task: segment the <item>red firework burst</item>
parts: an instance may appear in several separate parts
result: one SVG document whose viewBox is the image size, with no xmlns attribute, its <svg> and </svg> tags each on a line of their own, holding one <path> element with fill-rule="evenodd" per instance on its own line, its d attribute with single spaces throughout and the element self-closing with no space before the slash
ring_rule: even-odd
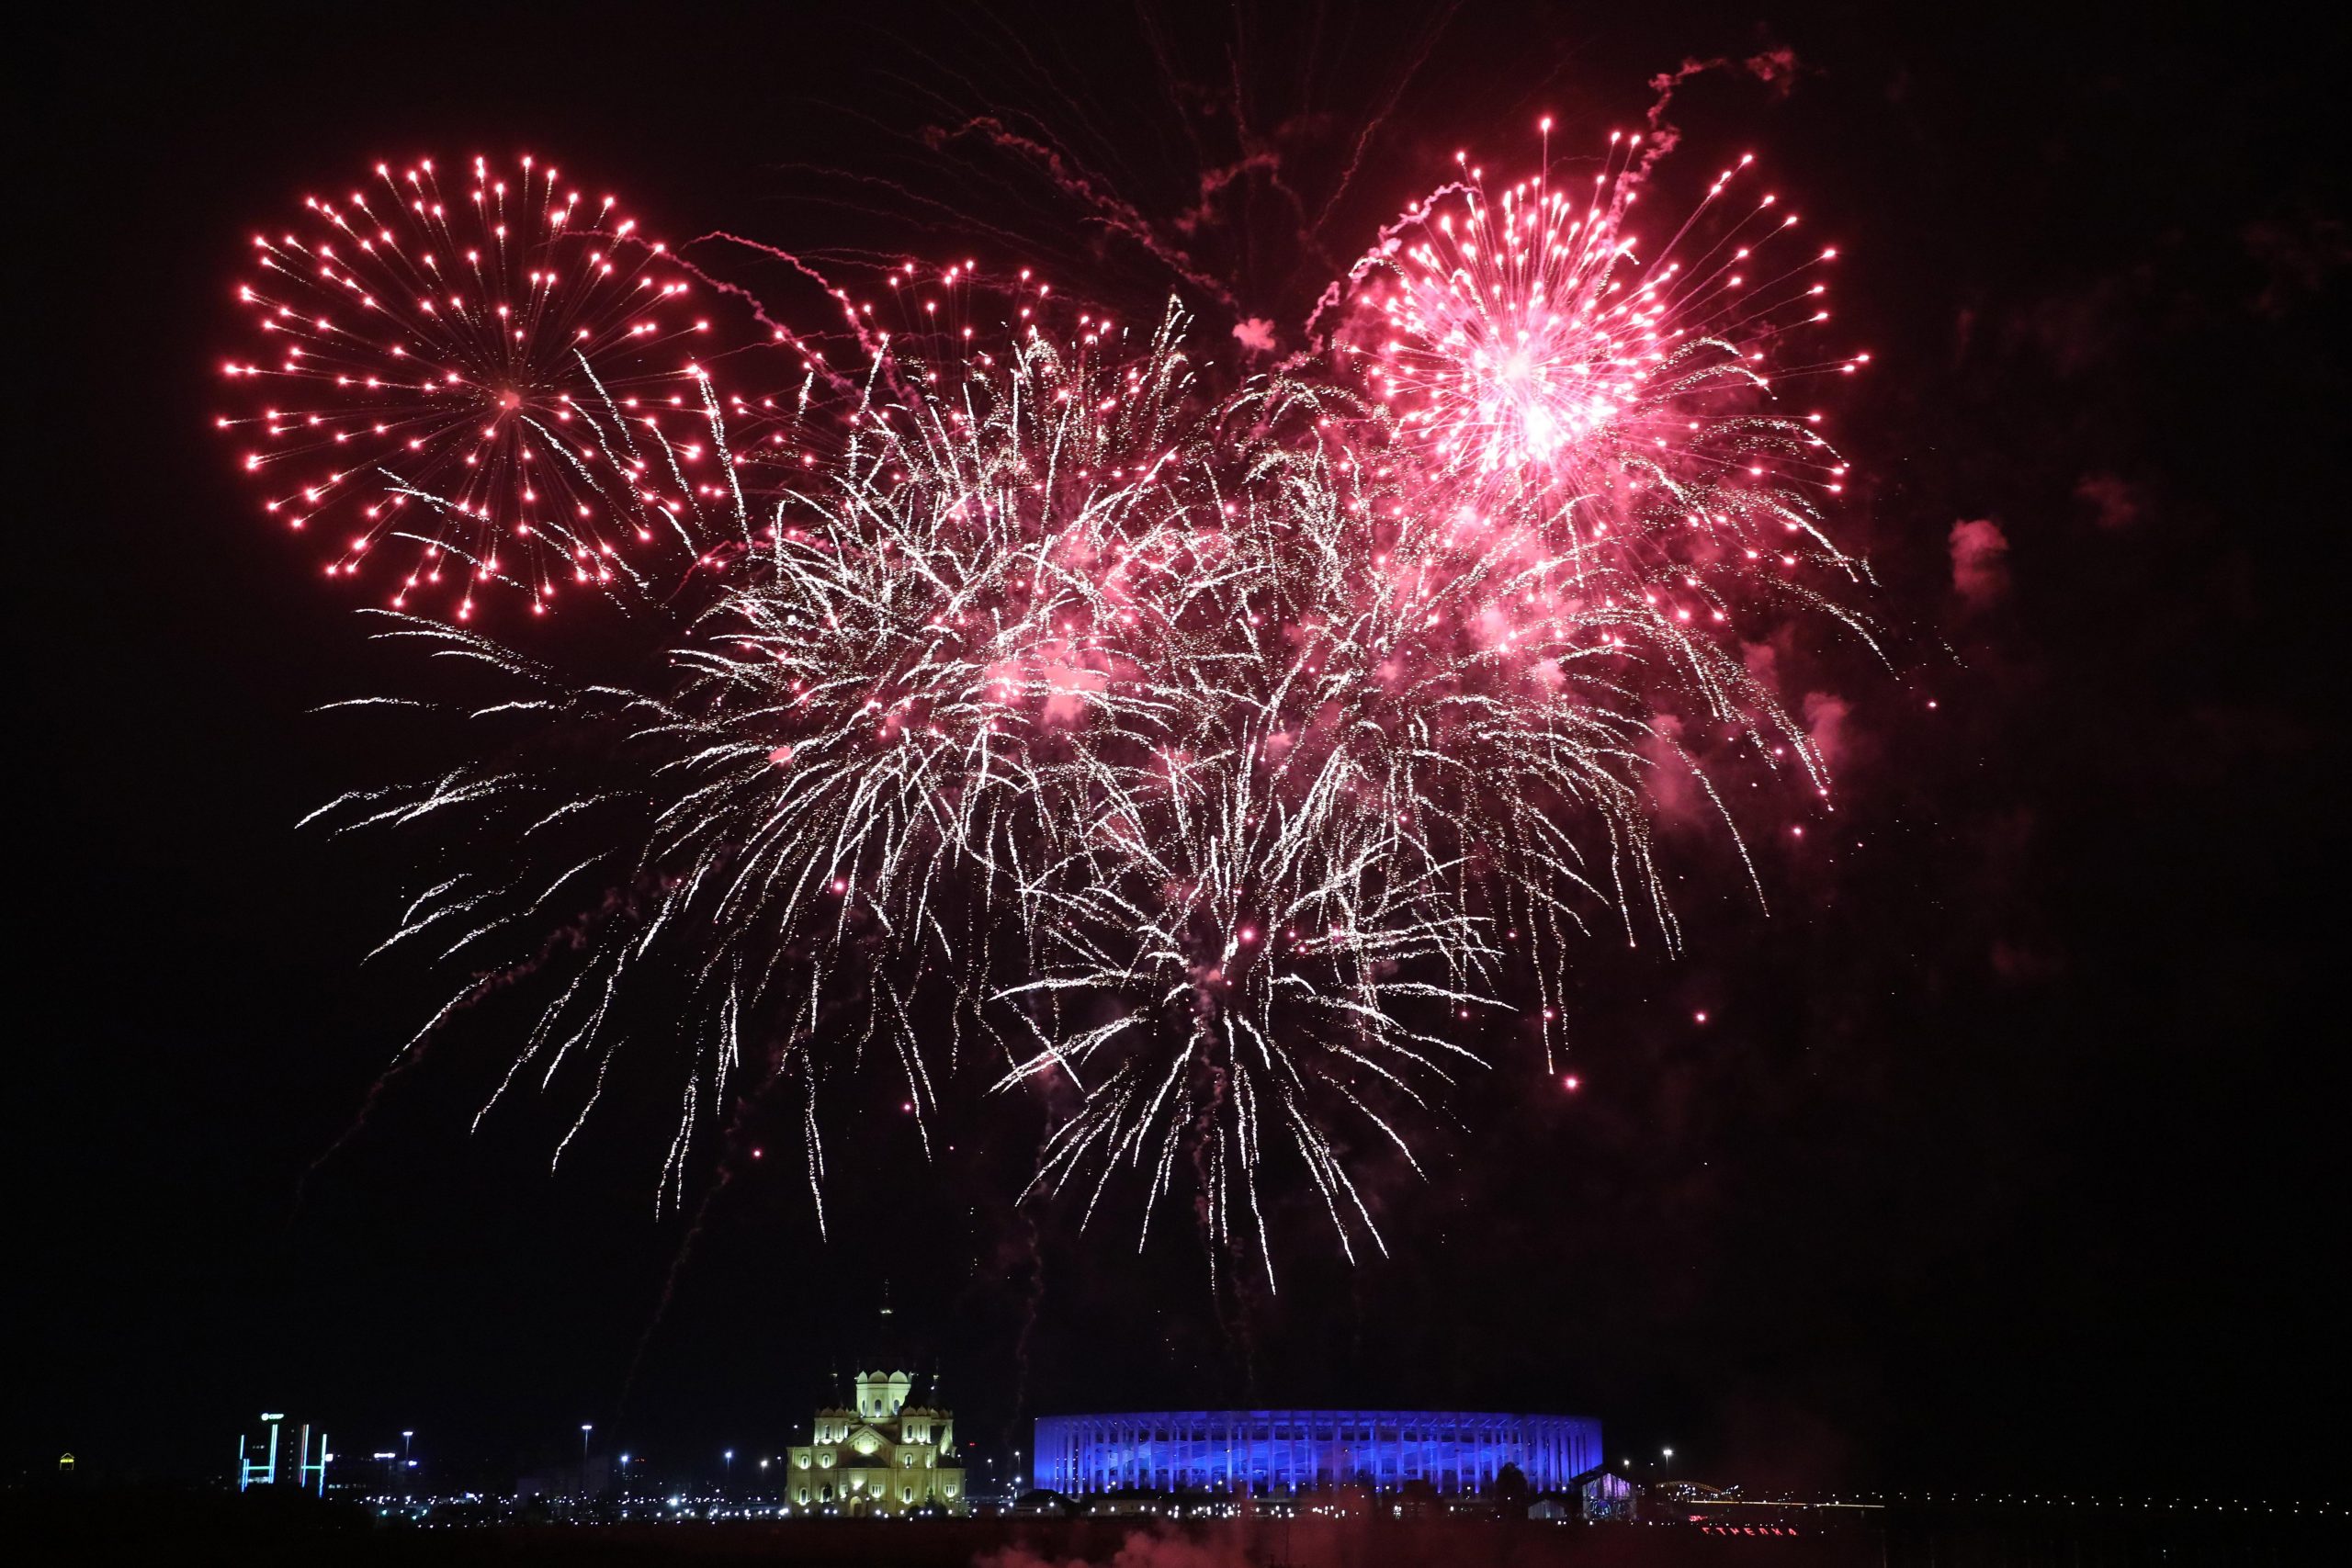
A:
<svg viewBox="0 0 2352 1568">
<path fill-rule="evenodd" d="M 308 197 L 300 228 L 254 239 L 255 278 L 237 290 L 261 342 L 252 357 L 229 361 L 223 372 L 247 407 L 215 421 L 247 442 L 241 466 L 264 485 L 268 514 L 332 541 L 329 577 L 374 577 L 397 608 L 445 583 L 451 614 L 468 619 L 486 584 L 513 585 L 543 613 L 560 583 L 607 581 L 628 556 L 661 547 L 660 526 L 695 488 L 686 467 L 705 457 L 702 373 L 692 347 L 710 328 L 695 311 L 695 282 L 606 197 L 592 199 L 527 156 L 511 172 L 474 159 L 461 192 L 446 200 L 432 161 L 375 167 L 373 182 L 341 199 Z"/>
</svg>

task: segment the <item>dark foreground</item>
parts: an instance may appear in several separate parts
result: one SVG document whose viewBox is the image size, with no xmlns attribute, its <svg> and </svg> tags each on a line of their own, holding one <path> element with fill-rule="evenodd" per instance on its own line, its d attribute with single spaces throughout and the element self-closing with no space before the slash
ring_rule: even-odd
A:
<svg viewBox="0 0 2352 1568">
<path fill-rule="evenodd" d="M 1180 1525 L 1113 1518 L 986 1518 L 887 1523 L 842 1519 L 385 1529 L 358 1509 L 310 1503 L 288 1507 L 218 1495 L 129 1493 L 70 1497 L 17 1495 L 0 1501 L 0 1549 L 18 1562 L 280 1564 L 576 1564 L 629 1568 L 643 1564 L 757 1562 L 808 1568 L 2153 1568 L 2156 1564 L 2301 1564 L 2346 1560 L 2352 1538 L 2337 1519 L 2109 1518 L 1891 1510 L 1877 1520 L 1773 1536 L 1712 1533 L 1691 1525 L 1551 1523 L 1462 1519 L 1248 1519 Z"/>
</svg>

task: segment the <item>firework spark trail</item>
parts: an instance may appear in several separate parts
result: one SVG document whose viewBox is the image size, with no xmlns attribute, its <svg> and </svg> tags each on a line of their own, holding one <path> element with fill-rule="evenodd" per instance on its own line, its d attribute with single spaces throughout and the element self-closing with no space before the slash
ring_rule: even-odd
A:
<svg viewBox="0 0 2352 1568">
<path fill-rule="evenodd" d="M 479 709 L 560 738 L 570 754 L 589 728 L 637 787 L 581 792 L 570 771 L 461 770 L 411 792 L 364 792 L 330 807 L 343 830 L 466 817 L 476 842 L 516 844 L 572 869 L 501 920 L 473 921 L 478 906 L 507 897 L 517 880 L 445 876 L 411 905 L 393 942 L 461 918 L 470 931 L 445 957 L 501 936 L 526 935 L 557 889 L 592 871 L 630 892 L 626 911 L 583 944 L 581 969 L 540 1017 L 517 1067 L 545 1055 L 548 1080 L 572 1056 L 605 1062 L 618 1041 L 610 1005 L 623 983 L 676 987 L 695 1055 L 665 1183 L 684 1167 L 698 1100 L 723 1096 L 742 1017 L 784 1010 L 796 1033 L 817 1033 L 822 997 L 840 983 L 896 998 L 887 971 L 954 966 L 993 907 L 1034 900 L 1037 863 L 1063 839 L 1073 728 L 1153 700 L 1109 680 L 1096 627 L 1132 619 L 1118 557 L 1148 524 L 1173 407 L 1188 381 L 1170 328 L 1142 369 L 1099 371 L 1039 338 L 1010 357 L 1010 369 L 917 406 L 871 401 L 854 415 L 838 460 L 809 489 L 782 493 L 766 514 L 733 490 L 734 538 L 702 528 L 703 554 L 729 578 L 673 653 L 673 692 L 563 686 L 535 662 L 503 654 L 473 633 L 402 619 L 391 636 L 424 637 L 523 688 Z M 934 1102 L 924 1055 L 901 1052 L 913 1106 Z M 900 1043 L 912 1029 L 894 1000 Z"/>
<path fill-rule="evenodd" d="M 942 144 L 965 136 L 981 136 L 995 145 L 1032 159 L 1058 188 L 1088 209 L 1090 220 L 1113 233 L 1123 234 L 1185 282 L 1238 312 L 1238 305 L 1227 282 L 1202 270 L 1189 256 L 1160 236 L 1150 220 L 1129 202 L 1106 189 L 1099 177 L 1077 166 L 1071 155 L 1011 128 L 994 116 L 980 116 L 937 134 Z"/>
<path fill-rule="evenodd" d="M 656 1202 L 678 1204 L 699 1122 L 776 1077 L 800 1077 L 811 1192 L 823 1217 L 822 1095 L 876 1041 L 926 1145 L 968 1036 L 999 1057 L 984 1082 L 1041 1097 L 1052 1120 L 1031 1191 L 1070 1193 L 1091 1220 L 1124 1175 L 1141 1188 L 1139 1247 L 1159 1205 L 1188 1185 L 1214 1249 L 1254 1250 L 1275 1286 L 1270 1209 L 1311 1190 L 1347 1257 L 1385 1249 L 1363 1173 L 1380 1149 L 1420 1170 L 1414 1140 L 1501 1028 L 1566 1049 L 1562 979 L 1573 942 L 1605 925 L 1679 943 L 1652 840 L 1667 772 L 1689 775 L 1761 881 L 1711 773 L 1727 758 L 1828 790 L 1813 742 L 1744 659 L 1744 639 L 1800 615 L 1869 633 L 1835 591 L 1862 578 L 1824 524 L 1847 471 L 1818 426 L 1774 405 L 1795 375 L 1867 362 L 1787 363 L 1786 341 L 1823 318 L 1804 265 L 1767 266 L 1762 242 L 1787 230 L 1772 200 L 1727 209 L 1737 167 L 1653 248 L 1628 227 L 1657 149 L 1622 138 L 1589 192 L 1557 189 L 1546 170 L 1492 197 L 1475 168 L 1404 215 L 1325 300 L 1329 348 L 1240 385 L 1192 355 L 1182 309 L 1137 333 L 1089 311 L 1048 317 L 1043 283 L 982 284 L 971 265 L 893 268 L 874 302 L 837 288 L 853 356 L 767 321 L 797 390 L 750 393 L 695 361 L 655 417 L 635 418 L 586 353 L 561 469 L 583 486 L 616 472 L 611 527 L 676 543 L 692 563 L 676 587 L 616 557 L 599 591 L 663 606 L 673 630 L 652 678 L 585 683 L 459 626 L 398 615 L 388 630 L 482 671 L 493 689 L 472 716 L 517 739 L 410 789 L 360 791 L 323 810 L 335 828 L 434 832 L 447 851 L 384 947 L 426 944 L 470 976 L 530 959 L 554 988 L 486 1111 L 529 1068 L 596 1101 L 621 1065 L 658 1049 L 630 1021 L 656 1009 L 677 1055 L 680 1111 Z M 417 1039 L 475 998 L 469 979 Z"/>
<path fill-rule="evenodd" d="M 1676 929 L 1649 855 L 1645 755 L 1657 706 L 1677 686 L 1706 713 L 1803 743 L 1736 660 L 1652 607 L 1601 591 L 1565 604 L 1527 592 L 1528 573 L 1445 517 L 1407 508 L 1386 533 L 1367 525 L 1425 477 L 1392 483 L 1411 441 L 1326 389 L 1284 386 L 1238 400 L 1226 412 L 1261 436 L 1221 442 L 1249 477 L 1170 573 L 1153 635 L 1162 710 L 1174 715 L 1157 768 L 1106 769 L 1096 851 L 1050 908 L 1042 974 L 1008 993 L 1115 998 L 1074 1035 L 1045 1040 L 998 1087 L 1057 1073 L 1086 1074 L 1087 1100 L 1050 1144 L 1037 1185 L 1057 1191 L 1084 1175 L 1089 1215 L 1118 1167 L 1143 1172 L 1148 1204 L 1167 1193 L 1186 1136 L 1213 1139 L 1212 1168 L 1239 1190 L 1211 1203 L 1211 1231 L 1227 1243 L 1243 1217 L 1273 1283 L 1257 1179 L 1272 1136 L 1301 1159 L 1349 1255 L 1352 1233 L 1380 1234 L 1333 1141 L 1347 1122 L 1413 1156 L 1395 1118 L 1426 1113 L 1457 1071 L 1484 1064 L 1449 1034 L 1505 1000 L 1498 981 L 1506 954 L 1549 976 L 1585 906 L 1614 907 L 1632 926 L 1629 893 L 1645 897 L 1669 942 Z M 1561 1010 L 1548 988 L 1537 997 L 1549 1043 Z"/>
</svg>

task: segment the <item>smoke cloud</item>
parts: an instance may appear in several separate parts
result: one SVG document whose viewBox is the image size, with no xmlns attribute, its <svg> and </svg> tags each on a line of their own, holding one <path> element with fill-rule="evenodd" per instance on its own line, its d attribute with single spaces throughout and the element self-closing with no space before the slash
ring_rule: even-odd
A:
<svg viewBox="0 0 2352 1568">
<path fill-rule="evenodd" d="M 1953 589 L 1972 608 L 1984 608 L 2006 595 L 2009 587 L 2008 542 L 1998 523 L 1989 519 L 1957 521 L 1949 534 Z"/>
</svg>

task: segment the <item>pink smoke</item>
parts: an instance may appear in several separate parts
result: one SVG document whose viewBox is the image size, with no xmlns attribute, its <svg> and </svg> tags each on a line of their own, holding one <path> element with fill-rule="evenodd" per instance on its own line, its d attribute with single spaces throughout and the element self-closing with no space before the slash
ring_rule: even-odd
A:
<svg viewBox="0 0 2352 1568">
<path fill-rule="evenodd" d="M 1245 349 L 1261 353 L 1272 353 L 1276 347 L 1273 325 L 1271 320 L 1261 317 L 1250 317 L 1237 323 L 1231 330 L 1232 334 Z"/>
<path fill-rule="evenodd" d="M 1223 1535 L 1208 1540 L 1192 1540 L 1164 1526 L 1156 1533 L 1130 1532 L 1107 1568 L 1247 1568 L 1250 1559 L 1234 1538 Z M 1063 1564 L 1022 1544 L 975 1559 L 975 1568 L 1087 1568 L 1082 1559 L 1072 1558 Z"/>
<path fill-rule="evenodd" d="M 2137 521 L 2141 511 L 2140 499 L 2130 483 L 2111 473 L 2095 473 L 2083 477 L 2075 487 L 2075 496 L 2096 509 L 2096 524 L 2101 528 L 2112 531 L 2128 527 Z"/>
<path fill-rule="evenodd" d="M 1957 521 L 1948 536 L 1954 591 L 1973 608 L 1985 607 L 2006 595 L 2009 585 L 2008 542 L 1997 523 L 1990 519 Z"/>
</svg>

